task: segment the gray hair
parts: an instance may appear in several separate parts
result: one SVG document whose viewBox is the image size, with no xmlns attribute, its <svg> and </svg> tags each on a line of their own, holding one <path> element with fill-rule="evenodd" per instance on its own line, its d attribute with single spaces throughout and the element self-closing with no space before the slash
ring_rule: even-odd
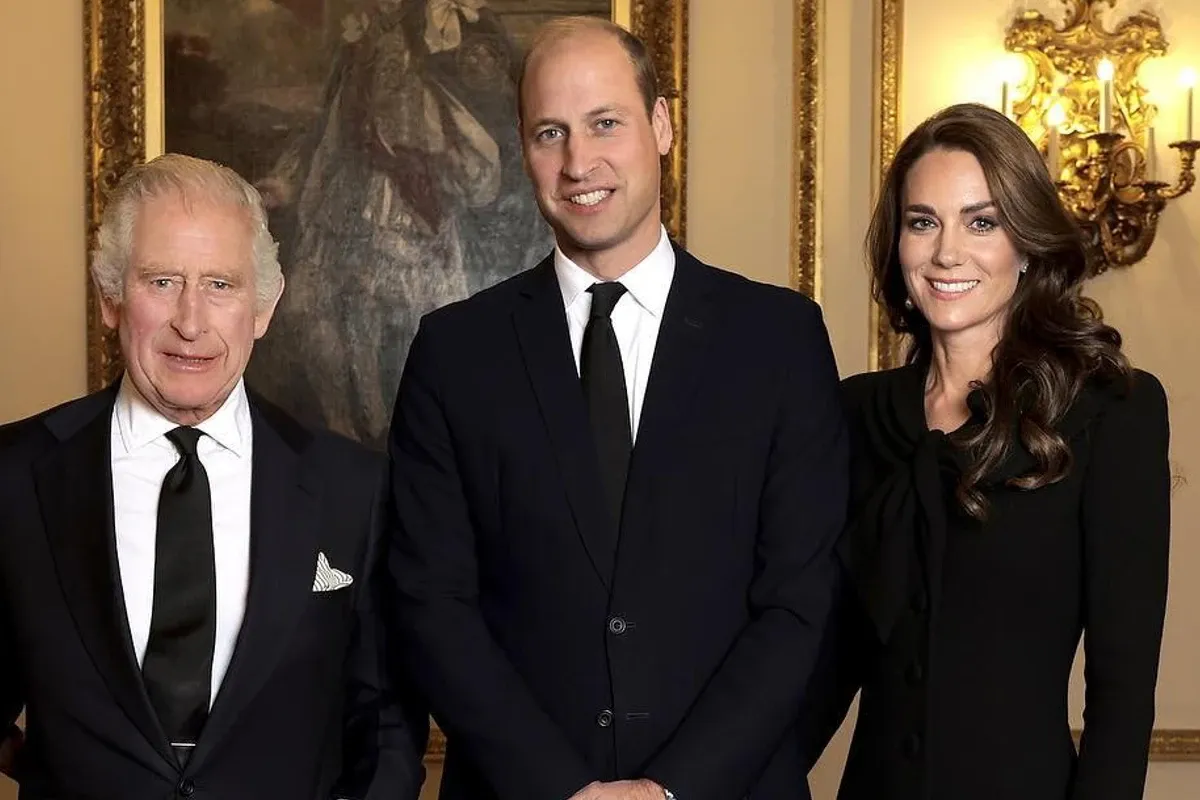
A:
<svg viewBox="0 0 1200 800">
<path fill-rule="evenodd" d="M 282 286 L 282 272 L 278 259 L 278 246 L 268 230 L 267 215 L 260 193 L 232 169 L 213 162 L 178 154 L 165 154 L 129 169 L 110 196 L 99 226 L 95 248 L 91 254 L 91 275 L 104 298 L 118 302 L 123 299 L 125 274 L 129 266 L 136 219 L 140 208 L 149 201 L 172 195 L 180 197 L 186 202 L 202 199 L 244 210 L 251 227 L 257 309 L 267 308 L 277 297 Z"/>
</svg>

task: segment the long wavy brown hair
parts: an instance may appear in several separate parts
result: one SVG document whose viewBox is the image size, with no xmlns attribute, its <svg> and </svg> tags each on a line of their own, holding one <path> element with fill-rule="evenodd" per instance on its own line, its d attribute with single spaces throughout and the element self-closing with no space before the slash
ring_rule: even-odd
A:
<svg viewBox="0 0 1200 800">
<path fill-rule="evenodd" d="M 885 307 L 893 330 L 912 335 L 907 361 L 928 370 L 933 355 L 930 325 L 917 309 L 905 307 L 908 294 L 899 259 L 904 183 L 914 164 L 924 155 L 940 148 L 973 154 L 983 170 L 1002 227 L 1028 265 L 1011 301 L 1001 339 L 992 353 L 992 373 L 971 388 L 981 390 L 985 412 L 982 426 L 967 426 L 951 439 L 970 454 L 971 463 L 960 479 L 955 493 L 963 509 L 975 519 L 984 520 L 989 508 L 980 483 L 1003 462 L 1017 442 L 1034 457 L 1036 468 L 1008 483 L 1017 488 L 1034 489 L 1057 482 L 1068 474 L 1072 460 L 1070 447 L 1055 428 L 1090 379 L 1129 381 L 1132 369 L 1121 351 L 1121 335 L 1103 322 L 1099 305 L 1080 294 L 1089 269 L 1080 232 L 1061 202 L 1037 148 L 1016 124 L 995 110 L 976 104 L 960 104 L 944 109 L 918 126 L 902 143 L 887 172 L 866 238 L 874 298 Z"/>
</svg>

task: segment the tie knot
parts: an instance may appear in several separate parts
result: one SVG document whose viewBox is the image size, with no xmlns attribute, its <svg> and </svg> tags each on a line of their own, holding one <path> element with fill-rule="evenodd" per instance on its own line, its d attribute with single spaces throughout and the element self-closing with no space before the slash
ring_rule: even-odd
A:
<svg viewBox="0 0 1200 800">
<path fill-rule="evenodd" d="M 590 314 L 591 318 L 608 318 L 621 297 L 626 291 L 626 287 L 619 282 L 595 283 L 587 289 L 593 296 Z"/>
<path fill-rule="evenodd" d="M 202 432 L 195 428 L 186 426 L 181 426 L 170 431 L 165 434 L 182 456 L 195 456 L 197 452 L 197 446 Z"/>
</svg>

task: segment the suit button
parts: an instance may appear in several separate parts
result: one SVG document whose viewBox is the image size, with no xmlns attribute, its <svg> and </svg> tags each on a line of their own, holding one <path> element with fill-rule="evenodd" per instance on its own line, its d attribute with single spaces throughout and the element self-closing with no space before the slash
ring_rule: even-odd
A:
<svg viewBox="0 0 1200 800">
<path fill-rule="evenodd" d="M 628 626 L 626 622 L 622 617 L 616 616 L 609 619 L 607 627 L 610 633 L 619 636 L 626 632 Z"/>
<path fill-rule="evenodd" d="M 177 790 L 178 794 L 183 797 L 191 797 L 195 792 L 195 787 L 194 782 L 190 779 L 185 778 L 178 783 Z"/>
<path fill-rule="evenodd" d="M 923 614 L 928 608 L 928 598 L 926 593 L 922 590 L 918 590 L 911 598 L 911 604 L 914 611 L 919 614 Z"/>
<path fill-rule="evenodd" d="M 604 728 L 610 727 L 613 721 L 613 714 L 610 710 L 606 709 L 597 714 L 596 723 L 599 727 Z"/>
<path fill-rule="evenodd" d="M 915 758 L 920 754 L 922 747 L 922 739 L 920 734 L 914 732 L 908 734 L 904 740 L 903 747 L 904 755 L 911 759 Z"/>
<path fill-rule="evenodd" d="M 924 671 L 922 666 L 919 662 L 915 661 L 910 664 L 906 670 L 906 677 L 910 685 L 918 685 L 924 680 Z"/>
</svg>

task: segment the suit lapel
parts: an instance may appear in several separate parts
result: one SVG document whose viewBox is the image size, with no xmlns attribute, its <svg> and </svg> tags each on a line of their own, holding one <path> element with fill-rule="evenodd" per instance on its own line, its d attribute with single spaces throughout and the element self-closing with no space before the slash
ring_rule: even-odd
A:
<svg viewBox="0 0 1200 800">
<path fill-rule="evenodd" d="M 676 270 L 661 322 L 631 461 L 624 502 L 618 563 L 637 563 L 638 550 L 646 542 L 653 516 L 654 484 L 657 477 L 671 472 L 679 453 L 678 439 L 693 422 L 689 410 L 695 405 L 690 401 L 699 381 L 706 373 L 706 358 L 717 322 L 708 269 L 681 248 L 676 247 Z"/>
<path fill-rule="evenodd" d="M 246 608 L 234 653 L 191 761 L 197 765 L 209 756 L 263 685 L 285 651 L 283 645 L 310 602 L 319 545 L 319 482 L 307 472 L 302 452 L 310 436 L 306 431 L 252 397 L 253 447 L 251 509 L 250 579 Z"/>
<path fill-rule="evenodd" d="M 111 422 L 116 393 L 115 387 L 48 415 L 46 424 L 62 442 L 34 465 L 36 488 L 47 535 L 64 597 L 84 644 L 117 703 L 154 749 L 164 757 L 164 765 L 174 764 L 166 740 L 143 684 L 131 639 L 116 550 L 110 449 Z"/>
<path fill-rule="evenodd" d="M 521 350 L 562 478 L 575 523 L 594 568 L 606 588 L 610 585 L 615 555 L 615 543 L 607 521 L 608 513 L 603 503 L 599 470 L 581 385 L 571 349 L 564 306 L 553 268 L 552 258 L 547 258 L 529 274 L 527 287 L 513 317 Z"/>
</svg>

